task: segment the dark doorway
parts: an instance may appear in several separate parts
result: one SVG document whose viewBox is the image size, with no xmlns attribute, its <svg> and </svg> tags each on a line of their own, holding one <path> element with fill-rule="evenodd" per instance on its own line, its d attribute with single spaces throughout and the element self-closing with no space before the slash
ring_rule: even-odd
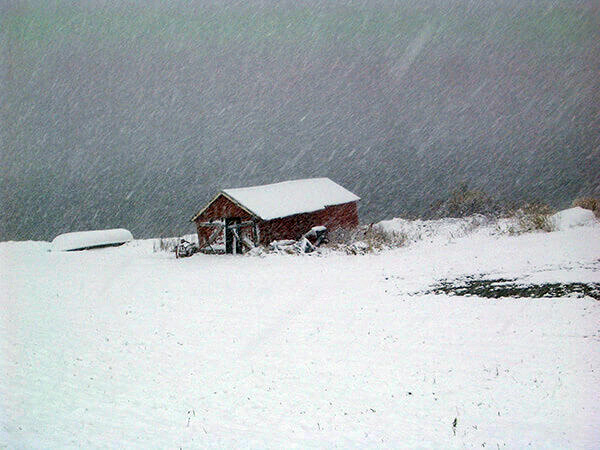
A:
<svg viewBox="0 0 600 450">
<path fill-rule="evenodd" d="M 241 218 L 225 218 L 225 250 L 227 254 L 242 254 L 242 244 L 240 238 L 240 227 L 234 228 L 235 227 L 230 228 L 231 225 L 241 224 Z"/>
</svg>

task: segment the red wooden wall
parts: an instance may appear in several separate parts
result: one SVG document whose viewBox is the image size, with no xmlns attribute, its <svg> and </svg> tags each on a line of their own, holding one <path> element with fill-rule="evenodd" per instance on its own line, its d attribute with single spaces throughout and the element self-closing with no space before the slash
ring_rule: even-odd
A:
<svg viewBox="0 0 600 450">
<path fill-rule="evenodd" d="M 323 225 L 330 230 L 338 228 L 353 228 L 359 225 L 358 219 L 357 206 L 356 202 L 348 203 L 326 207 L 325 209 L 309 213 L 298 214 L 282 218 L 265 221 L 260 221 L 260 243 L 266 245 L 274 240 L 289 239 L 298 239 L 305 233 L 315 226 Z"/>
</svg>

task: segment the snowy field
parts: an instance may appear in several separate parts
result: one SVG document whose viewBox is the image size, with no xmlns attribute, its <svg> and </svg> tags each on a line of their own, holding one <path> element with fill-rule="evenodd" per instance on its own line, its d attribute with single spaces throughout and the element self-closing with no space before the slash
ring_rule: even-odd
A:
<svg viewBox="0 0 600 450">
<path fill-rule="evenodd" d="M 134 241 L 122 247 L 76 252 L 48 252 L 49 242 L 0 243 L 1 326 L 0 333 L 0 448 L 232 448 L 560 448 L 598 448 L 600 443 L 600 302 L 591 298 L 492 299 L 424 294 L 433 283 L 473 275 L 484 278 L 517 278 L 526 282 L 600 282 L 600 224 L 508 237 L 480 229 L 459 235 L 439 233 L 397 250 L 366 256 L 319 255 L 248 257 L 198 255 L 177 261 L 172 254 L 152 252 L 152 241 Z"/>
</svg>

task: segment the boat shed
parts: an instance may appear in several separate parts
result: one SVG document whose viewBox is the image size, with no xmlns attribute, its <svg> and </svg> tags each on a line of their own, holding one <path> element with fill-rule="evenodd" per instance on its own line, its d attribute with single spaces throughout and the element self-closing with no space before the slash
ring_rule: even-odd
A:
<svg viewBox="0 0 600 450">
<path fill-rule="evenodd" d="M 289 181 L 266 185 L 222 190 L 201 210 L 191 219 L 196 224 L 200 249 L 211 248 L 220 242 L 226 253 L 241 253 L 257 245 L 266 245 L 275 240 L 291 239 L 296 240 L 313 227 L 324 226 L 331 230 L 338 228 L 355 228 L 358 224 L 357 201 L 361 198 L 327 178 L 314 178 Z"/>
</svg>

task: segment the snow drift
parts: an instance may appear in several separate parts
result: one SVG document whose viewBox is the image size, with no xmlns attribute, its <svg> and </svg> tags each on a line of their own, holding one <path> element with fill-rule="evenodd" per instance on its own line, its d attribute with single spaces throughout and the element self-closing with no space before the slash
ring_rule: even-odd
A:
<svg viewBox="0 0 600 450">
<path fill-rule="evenodd" d="M 99 230 L 76 232 L 62 234 L 58 236 L 51 242 L 51 251 L 71 251 L 88 249 L 109 246 L 117 246 L 133 240 L 132 233 L 125 229 L 109 229 L 107 230 Z"/>
<path fill-rule="evenodd" d="M 579 207 L 575 207 L 561 211 L 551 216 L 550 220 L 553 226 L 554 230 L 559 231 L 581 226 L 590 226 L 597 222 L 593 211 Z"/>
</svg>

